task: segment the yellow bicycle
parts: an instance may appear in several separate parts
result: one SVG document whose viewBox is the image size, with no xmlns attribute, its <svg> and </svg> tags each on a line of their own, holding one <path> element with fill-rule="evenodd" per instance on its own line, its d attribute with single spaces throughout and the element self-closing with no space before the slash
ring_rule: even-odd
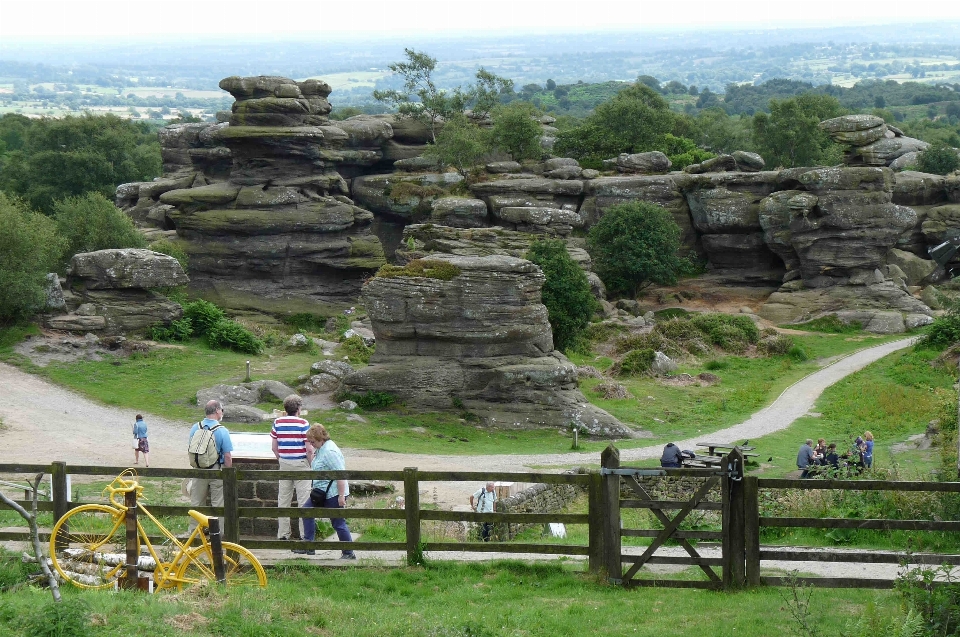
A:
<svg viewBox="0 0 960 637">
<path fill-rule="evenodd" d="M 82 588 L 102 589 L 112 587 L 126 572 L 126 522 L 127 508 L 123 502 L 123 494 L 135 491 L 137 495 L 137 554 L 141 553 L 140 542 L 147 547 L 149 556 L 140 556 L 141 570 L 153 568 L 154 589 L 182 588 L 195 583 L 216 581 L 212 549 L 204 531 L 209 525 L 209 518 L 193 509 L 188 513 L 199 524 L 186 540 L 178 540 L 141 502 L 143 487 L 138 483 L 132 470 L 127 470 L 118 476 L 106 487 L 111 505 L 85 504 L 68 511 L 54 526 L 50 541 L 50 556 L 54 567 L 64 580 Z M 267 586 L 266 572 L 256 557 L 244 547 L 228 542 L 222 542 L 223 560 L 227 586 Z M 171 544 L 161 546 L 162 556 L 155 548 L 140 522 L 140 514 L 147 516 Z"/>
</svg>

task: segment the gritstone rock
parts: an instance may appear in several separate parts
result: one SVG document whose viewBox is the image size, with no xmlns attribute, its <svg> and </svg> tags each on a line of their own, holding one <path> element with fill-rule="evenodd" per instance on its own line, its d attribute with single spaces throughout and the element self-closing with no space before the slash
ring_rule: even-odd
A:
<svg viewBox="0 0 960 637">
<path fill-rule="evenodd" d="M 453 410 L 452 397 L 459 399 L 465 409 L 481 414 L 489 424 L 505 427 L 544 426 L 566 426 L 579 418 L 592 434 L 616 438 L 635 434 L 607 413 L 590 405 L 576 386 L 576 368 L 561 354 L 555 351 L 546 311 L 539 298 L 544 275 L 531 262 L 507 256 L 465 257 L 438 254 L 432 258 L 448 262 L 460 272 L 449 280 L 405 276 L 372 278 L 364 287 L 363 297 L 377 337 L 377 349 L 367 367 L 354 371 L 343 380 L 345 390 L 358 393 L 380 391 L 398 395 L 409 406 L 434 410 Z"/>
</svg>

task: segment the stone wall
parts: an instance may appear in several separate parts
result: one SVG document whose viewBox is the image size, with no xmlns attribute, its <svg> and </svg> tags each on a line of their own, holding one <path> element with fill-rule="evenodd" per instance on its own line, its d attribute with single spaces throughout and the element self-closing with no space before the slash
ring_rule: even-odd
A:
<svg viewBox="0 0 960 637">
<path fill-rule="evenodd" d="M 585 492 L 580 486 L 569 484 L 534 484 L 528 488 L 510 497 L 498 500 L 495 506 L 496 512 L 509 513 L 554 513 L 562 511 L 565 507 L 575 500 L 577 496 Z M 513 540 L 522 530 L 541 525 L 535 524 L 517 524 L 506 523 L 494 525 L 493 534 L 498 541 Z M 585 468 L 575 468 L 564 472 L 564 474 L 577 474 L 586 473 Z"/>
<path fill-rule="evenodd" d="M 279 481 L 275 479 L 242 480 L 238 484 L 238 506 L 243 507 L 277 507 Z M 245 518 L 241 517 L 239 521 L 239 531 L 241 536 L 254 537 L 261 537 L 275 539 L 277 535 L 278 525 L 277 518 Z M 233 466 L 238 469 L 257 470 L 279 470 L 279 463 L 274 459 L 244 459 L 234 461 Z M 299 538 L 299 525 L 296 519 L 291 519 L 291 537 Z"/>
</svg>

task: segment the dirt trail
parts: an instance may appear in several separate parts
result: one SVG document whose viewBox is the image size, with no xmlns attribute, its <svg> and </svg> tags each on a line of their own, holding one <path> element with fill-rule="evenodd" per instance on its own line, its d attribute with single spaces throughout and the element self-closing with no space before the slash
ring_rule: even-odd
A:
<svg viewBox="0 0 960 637">
<path fill-rule="evenodd" d="M 133 462 L 133 451 L 128 447 L 135 411 L 97 404 L 79 395 L 8 365 L 0 364 L 0 418 L 4 424 L 0 432 L 0 463 L 47 463 L 58 459 L 70 463 L 127 466 Z M 728 443 L 758 437 L 786 428 L 797 418 L 809 412 L 824 389 L 846 376 L 891 353 L 910 345 L 914 338 L 907 338 L 862 350 L 845 357 L 795 383 L 772 404 L 741 424 L 692 439 L 677 441 L 681 448 L 692 448 L 701 440 Z M 398 470 L 409 467 L 431 470 L 520 471 L 547 466 L 565 467 L 598 463 L 597 453 L 565 453 L 561 454 L 456 456 L 393 453 L 373 450 L 344 449 L 350 469 Z M 175 422 L 144 413 L 149 429 L 151 466 L 187 468 L 184 450 L 190 422 Z M 460 483 L 435 483 L 422 495 L 447 508 L 466 510 L 470 488 Z M 631 461 L 660 458 L 662 445 L 621 450 L 621 459 Z"/>
</svg>

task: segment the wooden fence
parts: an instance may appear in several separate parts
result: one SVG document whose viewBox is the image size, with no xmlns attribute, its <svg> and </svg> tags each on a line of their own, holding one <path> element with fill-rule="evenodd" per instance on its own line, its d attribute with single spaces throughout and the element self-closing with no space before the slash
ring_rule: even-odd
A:
<svg viewBox="0 0 960 637">
<path fill-rule="evenodd" d="M 922 491 L 960 493 L 960 482 L 918 482 L 808 479 L 800 480 L 759 478 L 744 475 L 742 454 L 735 448 L 717 468 L 701 469 L 628 468 L 620 466 L 619 453 L 612 445 L 601 456 L 601 470 L 584 474 L 423 471 L 411 467 L 400 471 L 356 471 L 316 472 L 229 468 L 219 471 L 224 483 L 224 507 L 149 506 L 154 515 L 186 515 L 191 508 L 223 519 L 223 539 L 239 543 L 240 518 L 305 517 L 303 508 L 249 507 L 239 505 L 238 484 L 243 481 L 308 478 L 393 481 L 403 483 L 405 509 L 339 508 L 336 515 L 351 519 L 404 520 L 405 540 L 396 542 L 314 542 L 243 538 L 242 545 L 252 549 L 338 549 L 370 552 L 403 551 L 411 562 L 425 551 L 439 551 L 586 556 L 590 572 L 605 572 L 611 581 L 628 585 L 735 589 L 749 585 L 785 585 L 788 578 L 761 575 L 762 560 L 889 564 L 960 565 L 960 555 L 869 550 L 854 554 L 821 548 L 811 552 L 760 544 L 761 528 L 881 529 L 887 530 L 960 531 L 960 521 L 803 518 L 761 516 L 759 493 L 761 489 Z M 588 512 L 579 514 L 547 513 L 486 513 L 423 509 L 419 498 L 425 482 L 462 481 L 473 485 L 494 481 L 576 485 L 588 495 Z M 587 543 L 451 542 L 426 541 L 421 529 L 424 521 L 533 524 L 560 523 L 588 526 Z M 102 476 L 109 481 L 127 467 L 84 466 L 55 462 L 50 465 L 0 464 L 0 474 L 51 475 L 51 500 L 38 503 L 39 510 L 52 512 L 55 520 L 80 503 L 69 502 L 66 476 Z M 690 477 L 699 484 L 684 501 L 653 498 L 641 481 L 644 476 Z M 636 578 L 646 564 L 696 565 L 707 579 Z M 892 588 L 893 580 L 817 577 L 798 580 L 815 586 Z M 142 478 L 211 478 L 211 471 L 192 469 L 146 468 L 136 471 Z M 695 510 L 718 512 L 721 530 L 682 530 L 683 521 Z M 623 528 L 622 509 L 649 509 L 659 523 L 659 528 L 642 529 Z M 623 537 L 650 537 L 652 542 L 639 554 L 622 552 Z M 700 556 L 695 541 L 719 541 L 721 558 Z M 683 548 L 687 556 L 657 556 L 657 550 L 670 540 Z M 0 541 L 29 539 L 26 530 L 0 531 Z"/>
</svg>

